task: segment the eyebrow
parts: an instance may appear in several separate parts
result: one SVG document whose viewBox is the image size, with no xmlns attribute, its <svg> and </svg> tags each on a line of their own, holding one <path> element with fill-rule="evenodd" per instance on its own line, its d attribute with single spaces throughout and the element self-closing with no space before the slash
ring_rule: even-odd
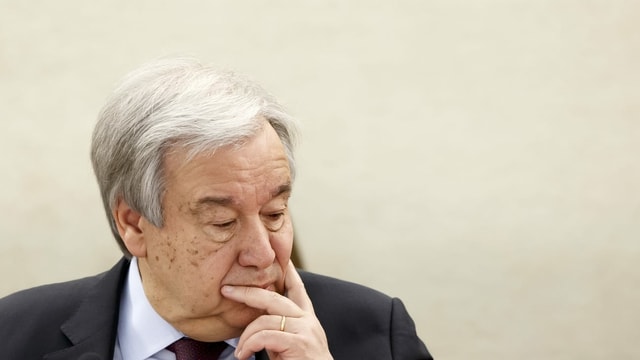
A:
<svg viewBox="0 0 640 360">
<path fill-rule="evenodd" d="M 280 196 L 284 194 L 288 194 L 291 193 L 292 189 L 291 183 L 287 183 L 282 185 L 281 185 L 274 190 L 271 197 L 272 199 Z"/>
<path fill-rule="evenodd" d="M 226 207 L 234 203 L 238 202 L 232 197 L 205 196 L 197 200 L 191 207 L 191 211 L 196 213 L 201 211 L 202 209 L 213 205 L 224 206 Z M 280 185 L 271 192 L 271 199 L 273 199 L 283 195 L 291 193 L 292 187 L 290 183 Z"/>
</svg>

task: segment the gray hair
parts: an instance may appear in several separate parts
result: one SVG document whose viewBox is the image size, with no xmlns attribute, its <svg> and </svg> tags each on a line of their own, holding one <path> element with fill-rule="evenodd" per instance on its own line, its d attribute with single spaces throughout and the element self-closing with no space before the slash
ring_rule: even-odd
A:
<svg viewBox="0 0 640 360">
<path fill-rule="evenodd" d="M 245 141 L 261 129 L 265 119 L 275 130 L 283 144 L 289 161 L 292 177 L 296 175 L 293 151 L 297 131 L 295 122 L 267 92 L 254 82 L 231 72 L 218 71 L 195 60 L 182 59 L 165 59 L 150 63 L 129 74 L 115 90 L 101 111 L 92 137 L 91 156 L 93 167 L 112 232 L 126 256 L 131 256 L 118 232 L 112 213 L 120 198 L 157 227 L 163 227 L 162 201 L 164 193 L 164 182 L 163 159 L 168 148 L 178 146 L 187 149 L 189 157 L 229 145 L 241 146 Z"/>
</svg>

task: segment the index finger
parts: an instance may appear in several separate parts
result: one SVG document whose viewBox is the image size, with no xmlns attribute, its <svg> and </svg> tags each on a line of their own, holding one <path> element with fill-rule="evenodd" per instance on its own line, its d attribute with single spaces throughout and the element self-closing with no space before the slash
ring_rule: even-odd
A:
<svg viewBox="0 0 640 360">
<path fill-rule="evenodd" d="M 247 286 L 236 286 L 226 285 L 221 288 L 221 293 L 227 298 L 244 304 L 250 307 L 266 311 L 269 314 L 284 314 L 288 316 L 299 316 L 301 310 L 298 305 L 291 300 L 281 295 L 276 292 L 260 288 Z"/>
<path fill-rule="evenodd" d="M 287 266 L 285 277 L 284 286 L 285 286 L 286 296 L 290 299 L 302 309 L 306 311 L 313 312 L 313 305 L 307 293 L 303 282 L 294 265 L 292 261 L 290 260 Z"/>
</svg>

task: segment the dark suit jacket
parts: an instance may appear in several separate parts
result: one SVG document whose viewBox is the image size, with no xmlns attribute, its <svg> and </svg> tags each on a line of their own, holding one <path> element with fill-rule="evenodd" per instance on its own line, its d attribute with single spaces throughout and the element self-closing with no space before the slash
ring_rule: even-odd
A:
<svg viewBox="0 0 640 360">
<path fill-rule="evenodd" d="M 112 360 L 116 337 L 120 296 L 130 261 L 123 259 L 109 271 L 97 276 L 64 283 L 48 285 L 26 290 L 0 299 L 0 358 L 10 360 L 34 360 L 38 359 L 59 360 L 79 359 L 86 360 Z M 425 346 L 416 335 L 414 324 L 401 301 L 362 286 L 306 272 L 301 273 L 305 287 L 314 305 L 315 311 L 326 333 L 331 353 L 335 359 L 432 359 Z M 257 354 L 257 359 L 267 359 L 266 353 Z"/>
</svg>

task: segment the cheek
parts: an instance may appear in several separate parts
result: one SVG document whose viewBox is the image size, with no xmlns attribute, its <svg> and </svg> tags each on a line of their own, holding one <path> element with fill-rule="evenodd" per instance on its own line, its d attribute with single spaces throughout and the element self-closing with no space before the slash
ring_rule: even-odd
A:
<svg viewBox="0 0 640 360">
<path fill-rule="evenodd" d="M 193 251 L 189 254 L 189 265 L 195 268 L 200 273 L 204 280 L 211 281 L 220 281 L 220 279 L 224 277 L 233 263 L 234 258 L 233 254 L 228 253 L 228 249 L 222 248 L 220 249 L 201 249 Z"/>
<path fill-rule="evenodd" d="M 147 255 L 148 261 L 158 267 L 170 269 L 174 266 L 178 257 L 178 245 L 175 237 L 168 236 L 168 234 L 157 232 L 147 242 Z"/>
<path fill-rule="evenodd" d="M 178 282 L 191 280 L 198 272 L 206 270 L 208 255 L 203 251 L 201 242 L 197 235 L 182 227 L 177 230 L 173 227 L 171 228 L 167 227 L 158 233 L 154 238 L 148 251 L 148 261 L 154 264 L 159 269 L 172 274 L 171 278 L 178 278 Z"/>
<path fill-rule="evenodd" d="M 284 269 L 287 265 L 292 252 L 293 240 L 293 231 L 290 225 L 278 232 L 271 235 L 271 244 L 274 251 L 276 255 L 277 260 L 281 265 Z"/>
</svg>

